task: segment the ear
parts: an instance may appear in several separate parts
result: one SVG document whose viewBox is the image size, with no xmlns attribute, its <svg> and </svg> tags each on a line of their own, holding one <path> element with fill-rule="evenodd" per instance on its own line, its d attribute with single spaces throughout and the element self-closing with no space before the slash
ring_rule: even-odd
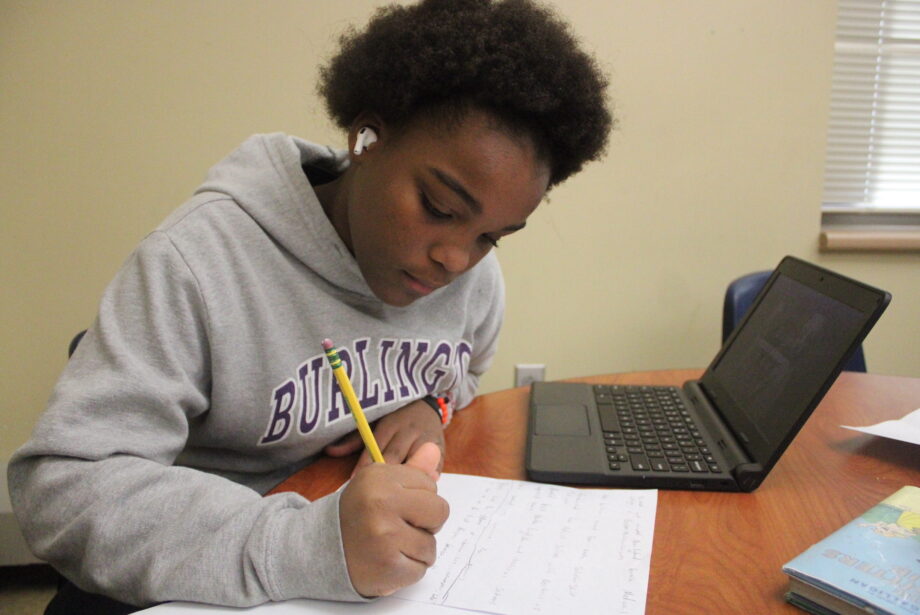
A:
<svg viewBox="0 0 920 615">
<path fill-rule="evenodd" d="M 385 137 L 386 129 L 381 119 L 375 114 L 371 112 L 362 112 L 352 123 L 349 129 L 348 138 L 349 156 L 352 162 L 360 159 L 362 155 L 374 149 L 378 148 L 381 142 Z M 373 131 L 365 135 L 364 144 L 364 148 L 356 154 L 355 150 L 359 140 L 359 135 L 363 129 Z"/>
</svg>

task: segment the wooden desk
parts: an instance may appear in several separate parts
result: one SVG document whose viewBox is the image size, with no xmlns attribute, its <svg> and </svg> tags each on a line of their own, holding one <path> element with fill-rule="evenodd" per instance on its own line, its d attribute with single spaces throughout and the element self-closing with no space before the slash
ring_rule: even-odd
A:
<svg viewBox="0 0 920 615">
<path fill-rule="evenodd" d="M 920 447 L 839 428 L 840 424 L 866 425 L 901 417 L 920 406 L 920 379 L 892 377 L 844 372 L 761 486 L 753 494 L 731 493 L 660 491 L 646 614 L 732 614 L 803 613 L 783 601 L 787 580 L 780 568 L 785 562 L 906 484 L 920 485 Z M 523 480 L 528 388 L 516 388 L 480 396 L 468 408 L 457 414 L 446 433 L 447 449 L 444 471 Z M 334 490 L 345 481 L 356 458 L 323 459 L 285 481 L 277 490 L 294 490 L 313 500 Z M 678 384 L 700 375 L 700 370 L 673 370 L 582 378 L 587 382 L 629 384 Z"/>
</svg>

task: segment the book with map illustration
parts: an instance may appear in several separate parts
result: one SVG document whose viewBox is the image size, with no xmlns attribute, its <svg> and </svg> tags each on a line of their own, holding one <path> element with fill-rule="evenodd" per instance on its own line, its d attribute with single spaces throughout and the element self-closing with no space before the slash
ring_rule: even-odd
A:
<svg viewBox="0 0 920 615">
<path fill-rule="evenodd" d="M 905 486 L 863 514 L 787 563 L 782 569 L 791 579 L 786 597 L 789 602 L 809 612 L 824 615 L 878 614 L 905 615 L 920 615 L 920 487 Z"/>
</svg>

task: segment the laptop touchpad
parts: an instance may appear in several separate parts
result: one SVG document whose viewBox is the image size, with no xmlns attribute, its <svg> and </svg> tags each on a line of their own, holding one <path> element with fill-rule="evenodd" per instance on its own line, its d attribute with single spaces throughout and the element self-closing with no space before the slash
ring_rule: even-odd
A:
<svg viewBox="0 0 920 615">
<path fill-rule="evenodd" d="M 534 430 L 537 435 L 585 436 L 590 435 L 590 431 L 587 414 L 587 408 L 580 404 L 561 404 L 557 405 L 540 405 L 535 408 L 536 413 Z"/>
</svg>

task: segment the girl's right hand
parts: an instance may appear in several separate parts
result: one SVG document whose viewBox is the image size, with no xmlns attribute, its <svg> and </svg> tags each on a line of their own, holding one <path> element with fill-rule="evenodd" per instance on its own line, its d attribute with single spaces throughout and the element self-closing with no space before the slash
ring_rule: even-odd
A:
<svg viewBox="0 0 920 615">
<path fill-rule="evenodd" d="M 363 468 L 355 474 L 341 495 L 339 510 L 341 531 L 348 573 L 356 591 L 366 597 L 385 596 L 418 581 L 435 561 L 436 543 L 434 536 L 447 519 L 450 510 L 446 500 L 438 496 L 435 479 L 441 453 L 437 444 L 429 442 L 420 446 L 405 464 L 373 464 Z"/>
</svg>

